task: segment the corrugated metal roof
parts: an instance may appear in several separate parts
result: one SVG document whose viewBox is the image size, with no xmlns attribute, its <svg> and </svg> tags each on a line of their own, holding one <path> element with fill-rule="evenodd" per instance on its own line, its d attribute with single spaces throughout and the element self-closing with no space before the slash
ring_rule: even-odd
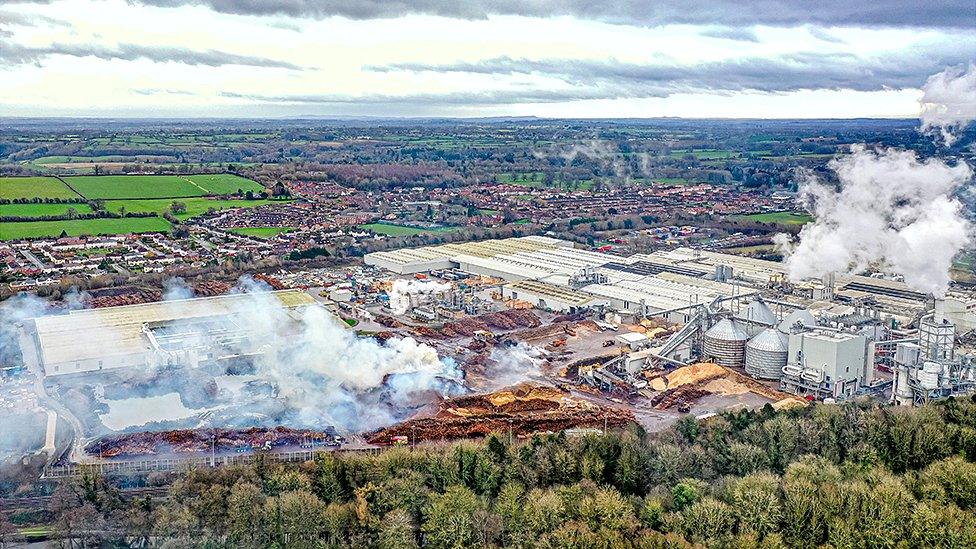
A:
<svg viewBox="0 0 976 549">
<path fill-rule="evenodd" d="M 581 306 L 589 303 L 593 300 L 592 296 L 564 287 L 537 281 L 528 280 L 524 280 L 507 285 L 508 287 L 515 290 L 528 292 L 539 296 L 546 297 L 566 303 L 570 305 Z"/>
<path fill-rule="evenodd" d="M 765 302 L 759 299 L 754 299 L 735 316 L 740 319 L 769 326 L 778 326 L 779 320 L 773 311 L 767 306 Z"/>
<path fill-rule="evenodd" d="M 761 351 L 774 352 L 780 352 L 784 353 L 788 352 L 788 339 L 786 335 L 773 328 L 769 328 L 764 330 L 750 340 L 746 345 L 749 348 Z"/>
<path fill-rule="evenodd" d="M 234 314 L 247 300 L 254 299 L 254 294 L 234 294 L 227 295 L 73 311 L 66 315 L 55 315 L 36 318 L 35 323 L 43 363 L 60 363 L 141 353 L 149 349 L 142 332 L 142 324 L 182 319 Z M 275 298 L 287 309 L 316 303 L 315 298 L 300 290 L 283 290 L 266 294 Z"/>
<path fill-rule="evenodd" d="M 745 341 L 749 339 L 748 333 L 731 320 L 723 318 L 705 332 L 704 337 L 724 341 Z"/>
</svg>

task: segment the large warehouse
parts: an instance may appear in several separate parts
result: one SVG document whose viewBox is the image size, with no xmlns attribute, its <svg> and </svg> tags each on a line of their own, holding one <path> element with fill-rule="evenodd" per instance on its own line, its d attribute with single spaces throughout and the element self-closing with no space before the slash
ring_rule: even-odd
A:
<svg viewBox="0 0 976 549">
<path fill-rule="evenodd" d="M 603 306 L 626 314 L 649 315 L 710 302 L 717 298 L 749 295 L 757 291 L 721 281 L 712 280 L 720 254 L 702 255 L 708 253 L 685 249 L 656 254 L 639 254 L 627 257 L 576 249 L 571 242 L 545 237 L 528 237 L 373 253 L 366 255 L 365 262 L 400 274 L 409 274 L 447 268 L 455 268 L 468 273 L 498 278 L 509 283 L 503 288 L 503 296 L 529 302 L 539 308 L 562 312 L 586 307 Z M 685 321 L 689 310 L 667 313 L 674 321 Z M 772 272 L 765 261 L 751 266 L 758 273 Z M 750 260 L 746 259 L 735 264 L 743 270 Z"/>
<path fill-rule="evenodd" d="M 25 360 L 32 355 L 47 377 L 135 366 L 192 365 L 255 352 L 268 334 L 257 333 L 253 324 L 241 320 L 241 313 L 254 303 L 254 294 L 227 295 L 73 311 L 67 314 L 34 318 L 34 353 L 25 353 Z M 288 311 L 317 303 L 310 295 L 297 289 L 268 293 Z"/>
</svg>

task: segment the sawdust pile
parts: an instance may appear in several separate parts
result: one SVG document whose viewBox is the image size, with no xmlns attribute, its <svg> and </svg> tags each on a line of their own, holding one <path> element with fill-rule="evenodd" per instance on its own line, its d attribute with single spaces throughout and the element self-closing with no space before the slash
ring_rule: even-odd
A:
<svg viewBox="0 0 976 549">
<path fill-rule="evenodd" d="M 651 400 L 656 408 L 663 410 L 680 404 L 690 405 L 700 398 L 712 394 L 718 394 L 730 396 L 746 394 L 750 392 L 769 399 L 780 405 L 786 405 L 791 403 L 806 404 L 797 397 L 772 388 L 741 373 L 714 363 L 695 363 L 672 371 L 664 375 L 660 375 L 649 380 L 650 387 L 660 393 Z"/>
<path fill-rule="evenodd" d="M 367 440 L 372 443 L 389 444 L 394 436 L 415 436 L 415 441 L 434 440 L 449 440 L 482 437 L 494 432 L 505 433 L 511 428 L 514 435 L 525 436 L 540 432 L 554 432 L 576 427 L 603 427 L 605 420 L 608 427 L 616 427 L 624 425 L 634 420 L 633 412 L 625 409 L 613 407 L 602 407 L 557 388 L 527 383 L 523 383 L 507 389 L 491 393 L 460 397 L 442 402 L 437 413 L 430 417 L 416 418 L 368 435 Z"/>
</svg>

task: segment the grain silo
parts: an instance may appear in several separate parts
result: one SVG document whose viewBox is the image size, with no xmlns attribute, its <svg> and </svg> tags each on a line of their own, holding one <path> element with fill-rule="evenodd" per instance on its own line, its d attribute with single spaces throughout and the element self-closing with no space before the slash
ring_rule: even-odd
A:
<svg viewBox="0 0 976 549">
<path fill-rule="evenodd" d="M 782 375 L 782 368 L 787 364 L 788 356 L 788 337 L 772 327 L 761 332 L 750 340 L 745 347 L 745 369 L 748 374 L 754 377 L 764 379 L 780 379 Z"/>
<path fill-rule="evenodd" d="M 767 328 L 776 326 L 781 322 L 773 312 L 759 296 L 753 300 L 744 308 L 735 315 L 735 320 L 748 332 L 750 336 L 755 336 Z"/>
<path fill-rule="evenodd" d="M 704 333 L 703 340 L 703 355 L 707 358 L 712 358 L 718 364 L 729 367 L 743 367 L 745 357 L 745 345 L 749 337 L 747 331 L 731 320 L 726 318 L 719 321 Z"/>
</svg>

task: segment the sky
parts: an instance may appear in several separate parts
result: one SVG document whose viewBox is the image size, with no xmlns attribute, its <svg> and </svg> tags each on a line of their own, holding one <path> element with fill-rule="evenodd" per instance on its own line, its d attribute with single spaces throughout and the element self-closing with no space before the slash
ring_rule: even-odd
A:
<svg viewBox="0 0 976 549">
<path fill-rule="evenodd" d="M 413 0 L 1 0 L 0 5 L 0 116 L 225 117 L 362 116 L 531 116 L 581 118 L 648 117 L 734 118 L 917 117 L 925 78 L 950 66 L 964 66 L 976 60 L 976 0 L 819 0 L 685 0 Z"/>
</svg>

